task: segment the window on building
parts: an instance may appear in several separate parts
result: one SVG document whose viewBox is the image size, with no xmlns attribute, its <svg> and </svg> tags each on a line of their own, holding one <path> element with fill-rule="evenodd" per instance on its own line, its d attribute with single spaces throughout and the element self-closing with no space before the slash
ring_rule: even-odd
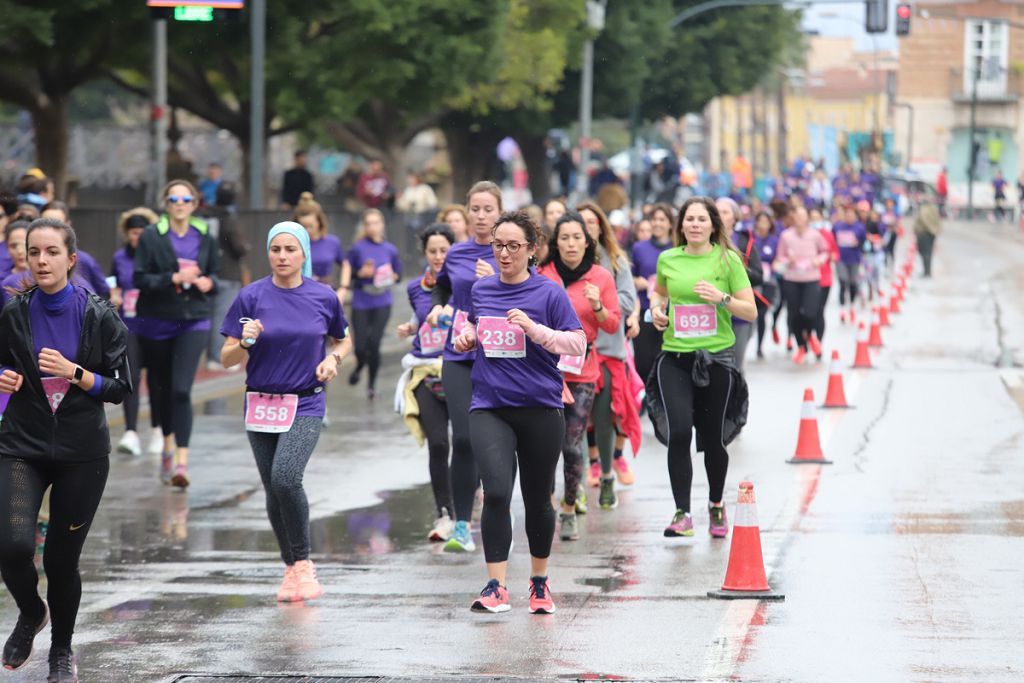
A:
<svg viewBox="0 0 1024 683">
<path fill-rule="evenodd" d="M 998 96 L 1005 95 L 1007 91 L 1008 53 L 1008 34 L 1006 25 L 1003 21 L 983 20 L 967 20 L 965 26 L 964 91 L 969 94 L 973 90 L 975 74 L 978 74 L 977 93 L 982 96 Z"/>
</svg>

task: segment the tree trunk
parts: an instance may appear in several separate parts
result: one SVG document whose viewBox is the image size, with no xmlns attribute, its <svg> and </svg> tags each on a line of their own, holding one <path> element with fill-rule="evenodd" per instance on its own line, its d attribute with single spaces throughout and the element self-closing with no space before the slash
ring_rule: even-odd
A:
<svg viewBox="0 0 1024 683">
<path fill-rule="evenodd" d="M 546 152 L 545 144 L 546 136 L 534 134 L 522 134 L 514 136 L 519 144 L 528 173 L 529 188 L 534 204 L 541 204 L 552 195 L 551 184 L 551 171 Z"/>
<path fill-rule="evenodd" d="M 788 130 L 786 114 L 786 74 L 781 72 L 777 92 L 778 138 L 778 173 L 780 173 L 786 168 L 788 159 Z"/>
<path fill-rule="evenodd" d="M 66 95 L 52 96 L 41 95 L 37 100 L 38 104 L 30 110 L 35 139 L 36 161 L 38 165 L 54 183 L 56 199 L 66 197 L 68 153 L 70 136 L 68 118 L 68 100 Z"/>
<path fill-rule="evenodd" d="M 456 201 L 461 201 L 466 191 L 476 182 L 482 180 L 493 180 L 494 164 L 496 157 L 496 146 L 503 136 L 501 132 L 488 127 L 472 125 L 460 116 L 450 116 L 440 125 L 446 137 L 452 175 L 453 190 Z"/>
</svg>

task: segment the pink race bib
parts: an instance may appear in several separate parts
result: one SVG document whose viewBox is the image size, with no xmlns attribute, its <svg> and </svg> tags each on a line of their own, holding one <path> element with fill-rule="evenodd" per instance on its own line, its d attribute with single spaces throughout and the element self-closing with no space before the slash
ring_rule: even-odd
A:
<svg viewBox="0 0 1024 683">
<path fill-rule="evenodd" d="M 571 356 L 562 354 L 560 357 L 557 365 L 558 369 L 566 373 L 581 376 L 586 357 L 585 355 L 577 356 Z"/>
<path fill-rule="evenodd" d="M 391 264 L 387 263 L 379 266 L 375 269 L 373 281 L 373 286 L 381 289 L 389 287 L 394 284 L 394 273 Z"/>
<path fill-rule="evenodd" d="M 856 233 L 848 231 L 840 231 L 837 235 L 838 246 L 845 248 L 858 247 L 858 241 Z"/>
<path fill-rule="evenodd" d="M 246 407 L 245 424 L 248 431 L 267 433 L 283 433 L 289 431 L 297 414 L 298 396 L 295 394 L 265 394 L 257 392 L 246 392 Z"/>
<path fill-rule="evenodd" d="M 468 320 L 468 313 L 465 311 L 457 310 L 453 318 L 452 327 L 452 336 L 453 340 L 461 334 Z"/>
<path fill-rule="evenodd" d="M 478 319 L 477 326 L 477 337 L 486 357 L 493 358 L 522 358 L 526 356 L 526 345 L 525 334 L 521 328 L 509 324 L 506 318 L 493 316 L 483 316 Z"/>
<path fill-rule="evenodd" d="M 439 353 L 444 349 L 446 338 L 446 330 L 431 327 L 427 322 L 424 322 L 419 329 L 418 334 L 421 352 L 428 355 Z"/>
<path fill-rule="evenodd" d="M 717 314 L 714 306 L 710 304 L 682 305 L 677 304 L 673 306 L 674 325 L 673 329 L 675 338 L 684 338 L 711 337 L 717 335 Z"/>
<path fill-rule="evenodd" d="M 69 391 L 71 384 L 68 379 L 55 377 L 43 377 L 41 380 L 44 391 L 52 412 L 55 413 L 61 403 Z"/>
<path fill-rule="evenodd" d="M 137 314 L 137 306 L 140 290 L 136 289 L 124 290 L 122 309 L 124 318 L 135 318 Z"/>
</svg>

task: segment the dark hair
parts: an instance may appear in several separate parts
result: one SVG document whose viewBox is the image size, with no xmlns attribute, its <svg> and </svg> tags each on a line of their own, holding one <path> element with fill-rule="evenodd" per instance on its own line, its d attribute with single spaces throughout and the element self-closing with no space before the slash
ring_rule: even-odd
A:
<svg viewBox="0 0 1024 683">
<path fill-rule="evenodd" d="M 50 210 L 60 210 L 64 215 L 65 221 L 69 221 L 70 217 L 70 208 L 64 201 L 54 200 L 48 203 L 42 208 L 41 213 Z"/>
<path fill-rule="evenodd" d="M 39 218 L 40 214 L 39 209 L 35 206 L 31 204 L 20 204 L 17 209 L 13 217 L 16 220 L 25 220 L 30 222 Z"/>
<path fill-rule="evenodd" d="M 752 226 L 752 230 L 756 230 L 758 223 L 762 217 L 767 218 L 770 226 L 769 233 L 770 234 L 774 233 L 775 229 L 775 221 L 770 213 L 762 210 L 758 212 L 755 216 Z"/>
<path fill-rule="evenodd" d="M 14 220 L 7 224 L 5 228 L 6 233 L 4 243 L 9 244 L 11 231 L 22 229 L 27 230 L 30 224 L 30 221 L 20 220 Z"/>
<path fill-rule="evenodd" d="M 2 207 L 4 213 L 8 216 L 12 216 L 18 211 L 18 202 L 16 197 L 6 193 L 0 194 L 0 207 Z"/>
<path fill-rule="evenodd" d="M 726 262 L 728 251 L 732 251 L 739 257 L 739 253 L 735 248 L 729 238 L 725 236 L 723 222 L 714 200 L 705 196 L 693 196 L 686 200 L 680 209 L 673 237 L 676 246 L 686 246 L 686 241 L 683 232 L 683 224 L 685 216 L 689 208 L 694 205 L 702 205 L 708 213 L 712 224 L 712 233 L 709 239 L 710 243 L 719 245 L 722 249 L 722 261 Z"/>
<path fill-rule="evenodd" d="M 297 158 L 301 156 L 306 156 L 307 154 L 307 150 L 303 149 L 299 149 L 294 152 L 293 158 Z"/>
<path fill-rule="evenodd" d="M 677 219 L 676 213 L 672 205 L 664 202 L 660 202 L 653 205 L 647 215 L 648 218 L 652 218 L 655 213 L 661 212 L 667 217 L 670 225 L 676 221 Z"/>
<path fill-rule="evenodd" d="M 455 243 L 455 236 L 453 231 L 447 223 L 441 223 L 440 222 L 430 224 L 421 232 L 419 236 L 421 247 L 421 251 L 425 252 L 430 237 L 437 236 L 442 236 L 448 241 L 450 245 Z"/>
<path fill-rule="evenodd" d="M 69 257 L 77 253 L 77 236 L 73 228 L 67 223 L 56 219 L 48 218 L 40 218 L 31 222 L 27 228 L 26 239 L 26 248 L 28 247 L 29 241 L 32 233 L 38 230 L 45 229 L 53 229 L 63 234 L 63 241 L 68 253 Z M 68 279 L 70 280 L 77 265 L 77 264 L 68 269 Z"/>
<path fill-rule="evenodd" d="M 512 223 L 522 230 L 526 239 L 528 246 L 535 247 L 538 245 L 543 236 L 541 229 L 526 212 L 517 210 L 515 211 L 504 212 L 500 214 L 491 230 L 492 238 L 498 227 L 505 223 Z M 535 257 L 530 257 L 530 265 L 536 265 Z"/>
<path fill-rule="evenodd" d="M 544 261 L 545 265 L 560 257 L 557 247 L 558 236 L 562 225 L 570 223 L 578 223 L 582 229 L 586 244 L 583 260 L 590 263 L 596 263 L 597 243 L 589 233 L 584 220 L 580 213 L 574 210 L 567 209 L 566 213 L 561 216 L 557 221 L 548 242 L 548 253 Z"/>
<path fill-rule="evenodd" d="M 19 179 L 16 185 L 16 191 L 20 194 L 41 194 L 46 192 L 48 186 L 46 178 L 39 178 L 38 176 L 26 174 Z"/>
</svg>

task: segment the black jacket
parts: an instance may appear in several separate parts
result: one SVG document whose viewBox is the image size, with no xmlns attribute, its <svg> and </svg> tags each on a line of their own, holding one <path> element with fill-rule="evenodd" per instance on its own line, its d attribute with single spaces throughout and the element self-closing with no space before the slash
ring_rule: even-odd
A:
<svg viewBox="0 0 1024 683">
<path fill-rule="evenodd" d="M 34 288 L 11 299 L 0 314 L 0 363 L 24 376 L 22 387 L 13 395 L 0 423 L 0 456 L 52 461 L 81 462 L 108 456 L 111 442 L 103 403 L 120 403 L 132 389 L 127 357 L 127 330 L 112 304 L 92 293 L 88 294 L 84 314 L 76 364 L 103 378 L 99 396 L 92 396 L 73 385 L 54 414 L 51 409 L 43 389 L 32 339 L 28 304 L 38 288 Z"/>
<path fill-rule="evenodd" d="M 756 287 L 763 284 L 763 271 L 759 253 L 750 232 L 744 231 L 737 231 L 733 233 L 733 241 L 743 260 L 752 287 Z"/>
<path fill-rule="evenodd" d="M 184 321 L 209 318 L 212 312 L 212 299 L 218 283 L 217 276 L 219 269 L 219 249 L 205 222 L 193 216 L 189 224 L 201 234 L 200 248 L 197 263 L 202 273 L 213 280 L 215 288 L 205 295 L 196 287 L 185 288 L 173 285 L 172 276 L 178 269 L 178 260 L 171 243 L 169 234 L 170 226 L 167 216 L 162 216 L 157 224 L 147 227 L 140 237 L 134 258 L 134 284 L 141 291 L 137 307 L 139 317 Z"/>
</svg>

